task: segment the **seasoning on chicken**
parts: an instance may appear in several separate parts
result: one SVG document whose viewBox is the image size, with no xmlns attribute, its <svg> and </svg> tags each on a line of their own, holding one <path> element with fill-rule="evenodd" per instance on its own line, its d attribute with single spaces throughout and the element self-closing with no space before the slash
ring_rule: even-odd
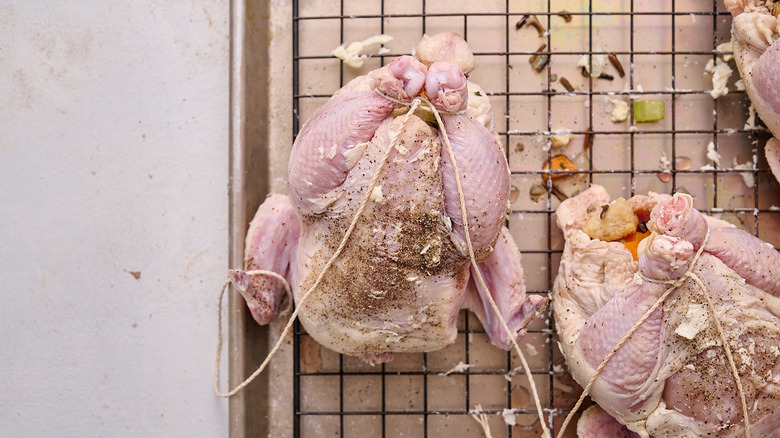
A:
<svg viewBox="0 0 780 438">
<path fill-rule="evenodd" d="M 590 396 L 610 415 L 642 436 L 664 437 L 697 436 L 745 436 L 744 416 L 747 411 L 751 436 L 777 437 L 780 430 L 780 255 L 771 245 L 723 221 L 701 215 L 693 206 L 693 199 L 687 194 L 635 196 L 627 201 L 637 215 L 640 225 L 644 222 L 651 233 L 637 244 L 638 262 L 622 242 L 593 239 L 582 230 L 591 209 L 609 203 L 609 196 L 603 187 L 595 185 L 579 195 L 563 202 L 556 211 L 558 225 L 563 231 L 566 242 L 553 292 L 554 313 L 561 341 L 560 345 L 575 380 L 585 388 L 591 381 Z"/>
<path fill-rule="evenodd" d="M 288 196 L 272 195 L 260 206 L 247 235 L 245 270 L 230 270 L 230 277 L 260 325 L 274 318 L 286 293 L 280 279 L 247 273 L 253 270 L 275 271 L 289 281 L 296 304 L 326 268 L 326 274 L 301 307 L 299 318 L 307 333 L 324 346 L 341 353 L 358 356 L 371 363 L 387 362 L 394 352 L 420 352 L 440 349 L 456 340 L 456 316 L 463 307 L 476 313 L 494 344 L 508 350 L 513 344 L 485 297 L 487 292 L 474 281 L 475 271 L 471 268 L 453 163 L 443 144 L 443 130 L 447 133 L 458 167 L 472 244 L 479 269 L 510 331 L 519 339 L 525 332 L 525 326 L 545 307 L 548 298 L 537 295 L 526 296 L 519 251 L 504 224 L 509 201 L 509 172 L 505 156 L 492 128 L 489 102 L 479 88 L 467 82 L 463 69 L 473 57 L 462 39 L 453 33 L 424 39 L 416 49 L 419 57 L 439 47 L 457 48 L 457 63 L 405 56 L 346 85 L 307 121 L 294 143 L 288 169 Z M 441 114 L 441 125 L 428 116 L 424 108 L 407 115 L 409 103 L 422 93 Z M 341 252 L 336 251 L 357 213 L 357 221 Z M 370 191 L 371 181 L 378 172 L 378 180 Z"/>
</svg>

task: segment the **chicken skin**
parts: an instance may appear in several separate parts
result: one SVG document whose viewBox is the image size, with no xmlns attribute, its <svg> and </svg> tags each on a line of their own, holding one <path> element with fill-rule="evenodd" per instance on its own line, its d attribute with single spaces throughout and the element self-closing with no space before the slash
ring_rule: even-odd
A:
<svg viewBox="0 0 780 438">
<path fill-rule="evenodd" d="M 627 201 L 650 234 L 639 242 L 636 261 L 622 241 L 607 242 L 592 238 L 581 229 L 587 217 L 611 204 L 605 188 L 595 185 L 579 195 L 563 202 L 556 212 L 559 227 L 563 230 L 566 243 L 553 291 L 554 314 L 561 339 L 561 347 L 574 379 L 583 387 L 591 380 L 597 367 L 645 313 L 673 287 L 670 293 L 614 354 L 595 380 L 589 394 L 602 409 L 640 436 L 669 437 L 744 436 L 742 402 L 705 294 L 709 295 L 736 365 L 749 418 L 752 436 L 780 437 L 780 255 L 771 245 L 720 220 L 706 217 L 694 208 L 692 198 L 687 194 L 636 196 Z"/>
</svg>

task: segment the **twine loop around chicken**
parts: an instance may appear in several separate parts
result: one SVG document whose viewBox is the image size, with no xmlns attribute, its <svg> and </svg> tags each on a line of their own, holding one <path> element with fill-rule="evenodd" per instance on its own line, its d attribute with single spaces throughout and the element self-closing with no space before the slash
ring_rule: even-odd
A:
<svg viewBox="0 0 780 438">
<path fill-rule="evenodd" d="M 745 430 L 745 437 L 750 438 L 750 426 L 746 402 L 742 384 L 720 321 L 715 310 L 711 297 L 707 288 L 693 270 L 705 248 L 711 231 L 708 225 L 703 241 L 692 259 L 688 268 L 684 274 L 675 280 L 659 280 L 650 278 L 638 272 L 643 281 L 662 284 L 666 284 L 670 286 L 636 322 L 605 357 L 596 369 L 586 385 L 580 397 L 565 419 L 557 436 L 561 438 L 572 417 L 576 413 L 598 377 L 609 361 L 640 326 L 666 299 L 670 294 L 685 283 L 688 279 L 692 279 L 702 291 L 707 303 L 719 337 L 723 345 L 730 369 L 735 380 L 741 404 Z"/>
</svg>

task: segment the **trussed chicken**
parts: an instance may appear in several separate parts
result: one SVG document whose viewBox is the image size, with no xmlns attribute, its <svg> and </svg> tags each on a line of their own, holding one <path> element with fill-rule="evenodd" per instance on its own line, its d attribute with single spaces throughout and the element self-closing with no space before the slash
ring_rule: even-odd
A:
<svg viewBox="0 0 780 438">
<path fill-rule="evenodd" d="M 527 323 L 539 313 L 548 299 L 539 295 L 526 296 L 519 251 L 504 224 L 508 207 L 509 173 L 505 155 L 493 132 L 489 101 L 477 87 L 468 83 L 462 70 L 456 65 L 439 59 L 426 65 L 414 57 L 402 56 L 386 66 L 350 82 L 311 117 L 300 132 L 293 147 L 288 170 L 288 196 L 272 195 L 259 209 L 248 231 L 245 270 L 231 270 L 230 276 L 260 325 L 269 322 L 277 313 L 285 292 L 280 280 L 261 275 L 250 275 L 246 271 L 261 269 L 275 271 L 288 279 L 297 304 L 335 253 L 366 195 L 370 198 L 342 252 L 303 305 L 298 317 L 309 335 L 328 348 L 376 363 L 390 360 L 392 352 L 419 352 L 439 349 L 455 341 L 457 313 L 463 307 L 477 313 L 494 344 L 508 350 L 512 343 L 485 299 L 486 291 L 476 285 L 470 263 L 453 163 L 443 141 L 442 130 L 448 134 L 459 170 L 471 239 L 479 267 L 504 318 L 515 337 L 523 336 Z M 408 105 L 423 92 L 442 115 L 441 127 L 427 110 L 418 110 L 407 118 Z M 455 34 L 423 40 L 417 52 L 425 53 L 427 40 L 467 49 L 466 43 Z M 379 172 L 379 181 L 369 194 L 370 181 Z M 383 158 L 392 146 L 385 166 L 380 169 Z"/>
<path fill-rule="evenodd" d="M 582 228 L 587 219 L 610 209 L 609 197 L 603 187 L 595 185 L 581 194 L 562 203 L 556 213 L 559 227 L 563 230 L 566 242 L 553 293 L 554 312 L 564 355 L 574 378 L 584 388 L 602 362 L 625 335 L 671 286 L 676 286 L 607 363 L 594 382 L 590 395 L 605 411 L 642 436 L 667 437 L 707 437 L 744 436 L 742 402 L 704 291 L 710 295 L 740 378 L 752 436 L 780 437 L 780 255 L 771 245 L 720 220 L 706 217 L 693 208 L 693 199 L 686 194 L 636 196 L 627 201 L 640 221 L 636 232 L 610 242 L 592 238 Z M 639 242 L 636 261 L 628 247 L 639 233 L 648 235 Z"/>
</svg>

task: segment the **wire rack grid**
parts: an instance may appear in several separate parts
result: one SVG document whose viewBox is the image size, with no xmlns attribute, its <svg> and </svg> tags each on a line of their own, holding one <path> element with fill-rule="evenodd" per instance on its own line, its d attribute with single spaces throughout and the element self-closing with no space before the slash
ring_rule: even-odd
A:
<svg viewBox="0 0 780 438">
<path fill-rule="evenodd" d="M 528 293 L 550 295 L 564 241 L 554 222 L 554 211 L 563 195 L 541 168 L 557 152 L 582 158 L 572 178 L 604 185 L 613 197 L 644 193 L 686 191 L 695 196 L 697 208 L 737 224 L 779 247 L 780 191 L 755 150 L 765 141 L 766 130 L 745 125 L 749 103 L 745 93 L 736 89 L 737 72 L 728 82 L 729 94 L 713 100 L 710 76 L 703 74 L 706 63 L 728 54 L 717 46 L 729 40 L 731 18 L 718 1 L 488 1 L 484 2 L 415 0 L 399 1 L 293 1 L 293 132 L 339 88 L 351 79 L 409 52 L 423 35 L 452 30 L 466 37 L 475 55 L 478 66 L 469 79 L 483 87 L 491 99 L 497 128 L 505 146 L 513 183 L 512 208 L 507 222 L 523 254 Z M 539 436 L 541 431 L 525 377 L 512 354 L 493 348 L 477 318 L 461 312 L 456 343 L 438 352 L 396 355 L 395 361 L 375 367 L 319 347 L 296 323 L 293 346 L 294 374 L 294 436 L 484 436 L 481 428 L 469 415 L 479 403 L 488 415 L 493 437 Z M 555 326 L 548 312 L 531 325 L 523 342 L 543 403 L 544 415 L 555 434 L 581 390 L 571 379 L 557 346 Z M 351 69 L 329 54 L 335 46 L 382 33 L 393 35 L 389 53 L 372 56 L 361 69 Z M 636 124 L 631 113 L 626 122 L 611 121 L 609 99 L 631 103 L 645 98 L 664 101 L 666 117 L 657 123 Z M 584 56 L 590 69 L 598 55 L 614 54 L 624 68 L 624 77 L 608 64 L 608 77 L 584 77 L 576 63 Z M 550 135 L 565 130 L 574 136 L 570 144 L 560 149 L 550 148 Z M 536 16 L 546 31 L 537 33 L 530 25 L 517 26 L 524 16 Z M 548 61 L 540 71 L 531 68 L 530 57 L 547 55 Z M 705 156 L 709 142 L 722 157 L 718 165 Z M 460 361 L 471 366 L 464 372 L 444 374 Z M 516 424 L 510 426 L 500 414 L 510 408 Z M 561 85 L 564 77 L 572 84 L 572 91 Z"/>
</svg>

